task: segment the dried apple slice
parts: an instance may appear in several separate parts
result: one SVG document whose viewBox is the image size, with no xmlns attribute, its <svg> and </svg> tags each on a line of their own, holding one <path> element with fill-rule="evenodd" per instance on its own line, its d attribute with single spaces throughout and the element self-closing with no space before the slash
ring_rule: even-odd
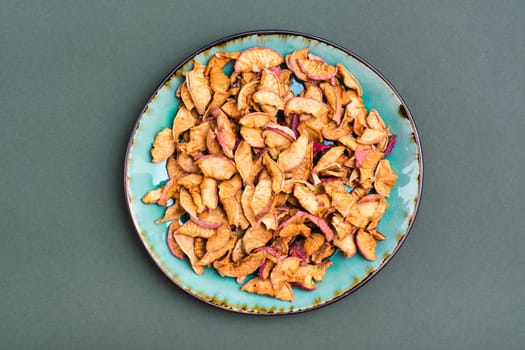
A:
<svg viewBox="0 0 525 350">
<path fill-rule="evenodd" d="M 180 105 L 176 115 L 174 118 L 173 123 L 172 131 L 174 140 L 177 141 L 179 140 L 179 136 L 184 132 L 190 129 L 195 126 L 199 122 L 198 118 L 194 117 L 192 113 L 184 106 Z"/>
<path fill-rule="evenodd" d="M 296 61 L 300 69 L 309 79 L 316 80 L 329 80 L 335 77 L 337 73 L 337 68 L 326 63 L 321 61 L 301 58 L 298 58 Z"/>
<path fill-rule="evenodd" d="M 325 236 L 323 234 L 319 233 L 315 232 L 317 233 L 312 233 L 310 236 L 305 239 L 302 247 L 305 254 L 308 258 L 313 254 L 320 249 L 322 245 L 326 242 Z"/>
<path fill-rule="evenodd" d="M 277 163 L 278 167 L 285 172 L 291 171 L 297 168 L 303 162 L 306 157 L 307 153 L 308 140 L 306 136 L 301 135 L 295 142 L 293 142 L 289 149 L 280 154 Z"/>
<path fill-rule="evenodd" d="M 146 193 L 141 199 L 144 204 L 154 204 L 158 201 L 163 190 L 162 186 Z"/>
<path fill-rule="evenodd" d="M 205 177 L 200 184 L 200 188 L 202 200 L 203 205 L 210 209 L 216 209 L 218 205 L 218 185 L 216 180 L 212 178 Z"/>
<path fill-rule="evenodd" d="M 267 124 L 271 122 L 275 122 L 275 117 L 263 112 L 257 112 L 253 113 L 250 113 L 245 115 L 239 120 L 239 124 L 246 127 L 255 128 L 261 128 L 265 126 Z"/>
<path fill-rule="evenodd" d="M 234 158 L 237 169 L 243 181 L 246 183 L 246 181 L 250 175 L 252 170 L 253 161 L 252 157 L 253 157 L 251 149 L 250 144 L 245 141 L 241 141 L 238 146 L 235 153 Z"/>
<path fill-rule="evenodd" d="M 263 69 L 261 74 L 260 81 L 258 88 L 259 91 L 270 91 L 275 93 L 280 96 L 282 96 L 280 90 L 280 82 L 278 77 L 275 73 L 270 70 L 267 69 Z"/>
<path fill-rule="evenodd" d="M 320 102 L 323 102 L 323 91 L 316 85 L 312 83 L 306 82 L 304 83 L 305 89 L 302 96 L 301 97 L 314 99 Z"/>
<path fill-rule="evenodd" d="M 199 258 L 196 255 L 194 251 L 194 244 L 195 238 L 185 235 L 174 233 L 174 239 L 184 253 L 188 258 L 190 262 L 192 269 L 199 275 L 201 275 L 205 272 L 202 266 L 198 265 Z"/>
<path fill-rule="evenodd" d="M 373 129 L 380 130 L 384 130 L 387 128 L 383 120 L 379 114 L 376 109 L 371 109 L 367 117 L 366 118 L 366 122 L 369 127 Z"/>
<path fill-rule="evenodd" d="M 388 137 L 388 133 L 384 130 L 380 130 L 368 128 L 366 128 L 361 135 L 357 138 L 357 142 L 363 144 L 376 144 L 385 139 Z"/>
<path fill-rule="evenodd" d="M 343 154 L 345 150 L 345 146 L 334 146 L 329 149 L 318 161 L 316 165 L 313 169 L 316 172 L 321 172 L 321 171 L 326 169 L 329 165 L 335 163 Z"/>
<path fill-rule="evenodd" d="M 376 249 L 376 241 L 373 236 L 361 228 L 357 233 L 355 237 L 356 245 L 359 252 L 364 258 L 370 261 L 374 261 L 377 259 L 375 251 Z"/>
<path fill-rule="evenodd" d="M 180 259 L 183 260 L 185 256 L 184 252 L 179 245 L 175 239 L 173 234 L 179 226 L 179 224 L 176 220 L 169 225 L 166 241 L 168 246 L 169 251 L 170 249 L 171 254 Z"/>
<path fill-rule="evenodd" d="M 252 99 L 253 94 L 257 91 L 257 88 L 259 83 L 258 79 L 242 86 L 237 97 L 237 109 L 243 114 L 243 112 L 249 111 Z"/>
<path fill-rule="evenodd" d="M 307 226 L 303 224 L 291 224 L 285 226 L 280 229 L 278 233 L 280 237 L 294 237 L 298 235 L 301 235 L 307 237 L 311 234 L 311 229 Z"/>
<path fill-rule="evenodd" d="M 358 96 L 362 96 L 363 91 L 357 79 L 341 64 L 336 64 L 338 76 L 343 80 L 343 82 L 347 88 L 354 90 L 357 92 Z"/>
<path fill-rule="evenodd" d="M 211 69 L 209 76 L 209 82 L 211 90 L 216 93 L 219 92 L 225 93 L 229 90 L 230 86 L 230 80 L 228 76 L 226 76 L 222 70 L 222 67 L 216 66 Z"/>
<path fill-rule="evenodd" d="M 266 90 L 259 90 L 254 93 L 252 97 L 254 102 L 258 103 L 263 109 L 263 110 L 271 115 L 275 115 L 278 110 L 284 109 L 284 102 L 278 93 L 272 91 Z M 270 111 L 274 111 L 274 113 L 270 113 Z"/>
<path fill-rule="evenodd" d="M 203 179 L 202 175 L 194 173 L 192 173 L 180 177 L 177 181 L 178 185 L 182 186 L 188 189 L 190 189 L 194 187 L 199 186 L 203 180 Z"/>
<path fill-rule="evenodd" d="M 194 173 L 198 171 L 198 169 L 195 165 L 193 157 L 185 153 L 181 152 L 177 157 L 176 161 L 178 166 L 185 172 L 188 173 Z M 181 179 L 180 177 L 179 180 Z"/>
<path fill-rule="evenodd" d="M 180 97 L 185 107 L 188 111 L 192 111 L 195 107 L 195 106 L 191 98 L 190 92 L 189 91 L 187 87 L 186 81 L 184 81 L 180 86 L 178 90 L 177 91 L 177 97 Z"/>
<path fill-rule="evenodd" d="M 232 250 L 237 239 L 236 237 L 231 237 L 225 245 L 221 247 L 216 250 L 210 250 L 206 251 L 206 252 L 199 261 L 198 265 L 204 266 L 208 266 L 218 259 L 225 255 L 227 252 Z"/>
<path fill-rule="evenodd" d="M 274 67 L 278 66 L 284 62 L 283 56 L 276 51 L 268 48 L 258 47 L 253 47 L 243 51 L 238 58 L 235 63 L 234 68 L 236 72 L 259 72 L 266 68 Z"/>
<path fill-rule="evenodd" d="M 296 135 L 294 131 L 288 127 L 271 122 L 267 123 L 264 127 L 265 130 L 270 130 L 282 135 L 283 136 L 287 138 L 292 142 L 296 140 Z"/>
<path fill-rule="evenodd" d="M 249 228 L 244 234 L 243 238 L 242 238 L 244 250 L 248 253 L 250 253 L 256 249 L 265 246 L 266 244 L 273 236 L 272 232 L 266 229 L 261 225 L 257 225 L 257 226 Z"/>
<path fill-rule="evenodd" d="M 156 135 L 154 140 L 153 145 L 151 150 L 152 162 L 157 163 L 163 162 L 174 153 L 175 149 L 175 141 L 173 137 L 172 130 L 168 128 L 164 128 Z"/>
<path fill-rule="evenodd" d="M 319 85 L 326 99 L 328 105 L 330 106 L 333 113 L 331 119 L 338 125 L 342 122 L 343 110 L 341 101 L 342 95 L 340 86 L 333 86 L 331 83 L 324 82 Z"/>
<path fill-rule="evenodd" d="M 187 86 L 191 96 L 193 102 L 199 114 L 204 114 L 208 105 L 211 100 L 212 96 L 211 90 L 209 86 L 208 81 L 204 76 L 205 65 L 204 66 L 194 59 L 194 67 L 192 71 L 183 73 L 185 75 L 186 79 Z"/>
<path fill-rule="evenodd" d="M 258 148 L 264 148 L 265 146 L 265 140 L 263 136 L 263 132 L 260 128 L 241 127 L 240 133 L 242 137 L 251 147 Z"/>
<path fill-rule="evenodd" d="M 288 67 L 294 74 L 297 78 L 303 81 L 307 81 L 309 79 L 308 78 L 305 73 L 303 73 L 299 66 L 298 67 L 297 61 L 299 58 L 304 59 L 306 59 L 309 51 L 309 48 L 303 48 L 305 49 L 297 50 L 286 56 L 285 60 Z"/>
<path fill-rule="evenodd" d="M 235 164 L 231 161 L 224 157 L 219 156 L 215 155 L 207 155 L 202 157 L 194 163 L 200 168 L 204 176 L 219 180 L 227 180 L 231 178 L 237 171 Z"/>
<path fill-rule="evenodd" d="M 193 156 L 206 150 L 207 145 L 206 144 L 206 140 L 208 132 L 210 129 L 210 123 L 206 122 L 201 123 L 201 124 L 191 128 L 190 131 L 190 138 L 189 142 L 184 142 L 186 143 L 179 144 L 179 150 L 188 154 L 189 155 Z"/>
<path fill-rule="evenodd" d="M 289 137 L 284 135 L 276 129 L 269 128 L 269 129 L 264 130 L 262 134 L 264 138 L 264 143 L 268 148 L 272 156 L 278 155 L 280 152 L 284 151 L 289 148 L 292 143 Z"/>
<path fill-rule="evenodd" d="M 227 263 L 223 265 L 215 264 L 214 262 L 214 266 L 219 274 L 222 276 L 235 277 L 239 277 L 246 276 L 256 271 L 263 263 L 266 258 L 266 252 L 260 251 L 249 255 L 243 258 L 237 263 Z"/>
<path fill-rule="evenodd" d="M 213 129 L 209 129 L 207 134 L 206 137 L 206 146 L 209 154 L 216 155 L 223 155 L 222 149 L 217 139 L 217 136 Z"/>
<path fill-rule="evenodd" d="M 251 204 L 255 190 L 255 186 L 250 184 L 245 186 L 241 198 L 241 206 L 243 210 L 244 215 L 250 224 L 251 226 L 255 226 L 257 222 L 254 211 L 253 210 Z"/>
<path fill-rule="evenodd" d="M 232 235 L 230 228 L 225 223 L 217 229 L 216 233 L 209 238 L 206 243 L 206 251 L 215 251 L 225 246 L 229 241 Z"/>
<path fill-rule="evenodd" d="M 239 111 L 237 107 L 237 103 L 232 99 L 227 99 L 223 105 L 222 104 L 221 109 L 231 118 L 235 120 L 236 120 L 240 119 L 242 115 L 240 111 Z M 233 87 L 231 90 L 230 88 L 230 93 L 232 93 Z"/>
<path fill-rule="evenodd" d="M 374 187 L 377 193 L 385 196 L 389 196 L 392 188 L 395 184 L 397 180 L 397 175 L 390 166 L 390 161 L 385 159 L 380 161 L 376 169 L 375 176 L 375 180 Z"/>
<path fill-rule="evenodd" d="M 325 104 L 317 100 L 311 98 L 301 97 L 294 97 L 287 102 L 284 109 L 284 113 L 286 116 L 290 116 L 294 114 L 302 115 L 304 114 L 308 114 L 321 119 L 326 118 L 329 111 L 329 107 Z"/>
<path fill-rule="evenodd" d="M 225 155 L 230 158 L 234 158 L 234 154 L 233 151 L 236 145 L 237 139 L 235 129 L 233 125 L 225 113 L 221 109 L 217 109 L 212 112 L 217 118 L 217 139 Z"/>
<path fill-rule="evenodd" d="M 291 280 L 296 271 L 298 270 L 301 264 L 301 259 L 294 257 L 288 257 L 280 261 L 279 261 L 272 271 L 270 275 L 270 280 L 275 291 L 276 290 L 280 290 L 284 285 L 286 283 Z"/>
<path fill-rule="evenodd" d="M 348 235 L 340 239 L 336 238 L 333 240 L 333 244 L 343 252 L 346 258 L 350 258 L 350 257 L 354 256 L 357 251 L 356 245 L 354 241 L 354 236 L 352 235 Z"/>
<path fill-rule="evenodd" d="M 260 179 L 258 183 L 255 188 L 251 203 L 251 207 L 256 217 L 256 218 L 261 215 L 264 215 L 270 208 L 272 196 L 272 182 L 271 178 L 267 175 L 264 179 Z"/>
<path fill-rule="evenodd" d="M 272 180 L 272 190 L 274 193 L 278 193 L 282 191 L 284 184 L 285 177 L 284 172 L 270 156 L 266 152 L 263 156 L 263 162 Z"/>
</svg>

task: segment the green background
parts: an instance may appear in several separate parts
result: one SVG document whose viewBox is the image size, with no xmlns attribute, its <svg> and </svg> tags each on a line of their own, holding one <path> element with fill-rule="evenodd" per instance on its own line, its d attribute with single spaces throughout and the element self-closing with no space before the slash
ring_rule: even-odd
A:
<svg viewBox="0 0 525 350">
<path fill-rule="evenodd" d="M 521 349 L 525 343 L 525 229 L 523 225 L 525 176 L 524 146 L 525 116 L 523 105 L 525 86 L 525 3 L 518 1 L 219 1 L 108 1 L 95 5 L 84 2 L 54 1 L 38 2 L 0 0 L 0 165 L 1 169 L 0 234 L 0 348 L 5 349 L 369 349 Z M 160 272 L 141 244 L 127 212 L 122 182 L 125 150 L 135 119 L 155 88 L 180 60 L 209 42 L 240 31 L 274 28 L 302 31 L 329 39 L 359 54 L 386 75 L 402 94 L 415 118 L 423 145 L 425 174 L 423 197 L 418 217 L 408 239 L 389 265 L 359 291 L 336 303 L 309 313 L 289 316 L 265 317 L 235 314 L 206 305 L 183 293 Z"/>
</svg>

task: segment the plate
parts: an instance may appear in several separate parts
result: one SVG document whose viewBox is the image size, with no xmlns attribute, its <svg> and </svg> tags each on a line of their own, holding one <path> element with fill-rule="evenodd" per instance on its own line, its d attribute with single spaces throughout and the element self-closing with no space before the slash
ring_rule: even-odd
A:
<svg viewBox="0 0 525 350">
<path fill-rule="evenodd" d="M 197 298 L 214 306 L 236 312 L 269 315 L 295 313 L 312 310 L 336 301 L 352 293 L 376 275 L 391 259 L 403 243 L 414 221 L 421 196 L 423 168 L 421 148 L 417 131 L 409 110 L 400 95 L 382 74 L 354 53 L 330 41 L 307 34 L 287 31 L 266 30 L 236 34 L 208 44 L 181 62 L 157 88 L 140 114 L 130 137 L 125 160 L 124 181 L 126 199 L 133 223 L 145 247 L 155 262 L 171 281 L 182 289 Z M 150 150 L 152 142 L 157 132 L 166 127 L 170 128 L 179 103 L 174 94 L 183 77 L 181 73 L 192 69 L 194 59 L 205 64 L 212 55 L 220 51 L 241 51 L 253 46 L 269 47 L 285 55 L 297 49 L 309 47 L 310 52 L 323 58 L 330 64 L 341 63 L 349 69 L 359 81 L 363 89 L 363 100 L 367 109 L 376 108 L 398 140 L 393 152 L 387 157 L 398 176 L 398 180 L 388 199 L 389 207 L 379 225 L 379 229 L 388 239 L 377 243 L 377 260 L 372 262 L 366 260 L 358 254 L 348 260 L 339 252 L 332 256 L 333 266 L 329 268 L 324 279 L 313 292 L 294 289 L 294 302 L 283 301 L 265 296 L 243 292 L 234 278 L 220 277 L 214 269 L 206 268 L 202 277 L 195 274 L 186 260 L 180 260 L 171 255 L 166 244 L 167 224 L 156 224 L 155 220 L 163 216 L 164 210 L 159 206 L 142 204 L 141 199 L 145 193 L 167 180 L 165 163 L 155 164 L 151 162 Z"/>
</svg>

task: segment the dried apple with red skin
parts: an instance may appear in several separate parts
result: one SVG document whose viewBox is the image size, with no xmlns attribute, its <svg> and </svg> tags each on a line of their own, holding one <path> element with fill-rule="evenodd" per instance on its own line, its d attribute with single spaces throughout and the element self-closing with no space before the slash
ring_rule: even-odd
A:
<svg viewBox="0 0 525 350">
<path fill-rule="evenodd" d="M 253 47 L 243 51 L 238 58 L 235 63 L 234 68 L 236 72 L 259 72 L 264 69 L 278 66 L 285 61 L 284 60 L 282 55 L 276 51 L 268 48 L 258 47 Z"/>
<path fill-rule="evenodd" d="M 202 64 L 195 60 L 194 61 L 194 67 L 192 71 L 183 73 L 186 78 L 186 83 L 192 100 L 199 114 L 203 115 L 212 97 L 212 93 L 208 81 L 204 76 L 204 72 L 205 68 Z"/>
</svg>

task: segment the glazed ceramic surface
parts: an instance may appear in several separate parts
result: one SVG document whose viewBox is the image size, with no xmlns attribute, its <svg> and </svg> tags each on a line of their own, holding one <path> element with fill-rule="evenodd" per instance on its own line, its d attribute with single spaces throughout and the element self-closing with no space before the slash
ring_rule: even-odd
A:
<svg viewBox="0 0 525 350">
<path fill-rule="evenodd" d="M 239 34 L 218 41 L 208 45 L 189 57 L 176 67 L 154 93 L 140 115 L 130 138 L 125 162 L 124 177 L 125 194 L 131 216 L 139 236 L 148 252 L 160 268 L 175 284 L 198 299 L 228 310 L 248 313 L 267 314 L 295 313 L 314 309 L 335 301 L 351 293 L 368 281 L 387 263 L 400 247 L 409 231 L 415 217 L 420 199 L 422 183 L 422 156 L 417 132 L 409 111 L 399 94 L 383 76 L 368 64 L 351 52 L 333 43 L 309 35 L 284 31 L 259 31 Z M 167 224 L 156 224 L 155 220 L 163 216 L 164 208 L 154 205 L 145 205 L 140 200 L 146 192 L 164 183 L 167 179 L 165 163 L 155 164 L 151 162 L 150 149 L 155 135 L 163 128 L 170 128 L 180 102 L 174 95 L 183 78 L 182 73 L 192 69 L 194 58 L 205 65 L 212 55 L 220 51 L 241 51 L 253 46 L 262 46 L 272 48 L 284 55 L 305 47 L 310 47 L 310 52 L 323 58 L 330 64 L 341 63 L 349 69 L 359 81 L 363 89 L 363 100 L 367 109 L 376 108 L 393 133 L 397 135 L 397 145 L 387 158 L 399 178 L 388 199 L 389 207 L 377 228 L 386 236 L 387 240 L 378 242 L 376 251 L 378 259 L 372 262 L 366 260 L 357 254 L 348 260 L 339 252 L 332 256 L 333 266 L 328 269 L 324 279 L 313 292 L 294 288 L 294 302 L 281 301 L 270 297 L 247 293 L 240 290 L 241 285 L 232 278 L 220 277 L 213 268 L 206 268 L 202 277 L 195 274 L 187 261 L 177 259 L 169 252 L 166 242 Z"/>
</svg>

